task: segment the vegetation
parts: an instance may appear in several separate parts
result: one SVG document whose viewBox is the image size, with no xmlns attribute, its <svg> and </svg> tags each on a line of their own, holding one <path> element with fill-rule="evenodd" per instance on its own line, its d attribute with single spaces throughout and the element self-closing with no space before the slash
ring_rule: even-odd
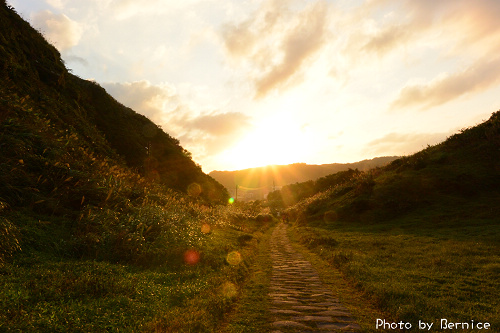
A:
<svg viewBox="0 0 500 333">
<path fill-rule="evenodd" d="M 63 218 L 34 216 L 24 212 L 8 215 L 18 226 L 22 251 L 0 265 L 0 326 L 3 331 L 37 331 L 41 332 L 68 331 L 102 331 L 111 330 L 123 332 L 151 331 L 160 332 L 213 332 L 224 323 L 226 314 L 230 312 L 251 269 L 258 243 L 269 224 L 257 222 L 252 216 L 234 223 L 233 215 L 226 212 L 204 212 L 204 217 L 210 217 L 217 221 L 213 224 L 201 224 L 197 216 L 184 214 L 185 222 L 179 225 L 175 236 L 169 237 L 172 230 L 168 220 L 160 220 L 172 209 L 172 205 L 164 209 L 161 218 L 146 215 L 140 210 L 134 216 L 141 219 L 143 224 L 159 222 L 161 233 L 159 240 L 149 241 L 147 235 L 141 240 L 137 239 L 140 225 L 130 230 L 111 227 L 101 234 L 79 232 L 69 235 L 73 230 L 65 226 L 69 221 Z M 126 216 L 118 216 L 122 223 L 127 221 Z M 116 232 L 121 232 L 120 239 L 116 241 Z M 200 208 L 190 207 L 196 212 L 200 212 Z"/>
<path fill-rule="evenodd" d="M 303 200 L 289 204 L 285 212 L 294 222 L 293 237 L 325 260 L 382 311 L 394 320 L 412 323 L 415 330 L 419 319 L 434 324 L 435 329 L 439 321 L 443 317 L 456 322 L 487 321 L 495 328 L 500 327 L 500 303 L 498 297 L 500 290 L 500 219 L 499 201 L 500 197 L 500 112 L 495 112 L 489 120 L 477 126 L 465 129 L 438 145 L 429 147 L 414 155 L 397 159 L 387 166 L 365 172 L 351 171 L 326 177 L 319 183 L 331 185 L 320 190 L 315 183 L 298 184 L 287 189 Z M 284 198 L 288 195 L 282 191 L 274 195 Z M 310 189 L 309 196 L 302 195 L 305 188 Z"/>
<path fill-rule="evenodd" d="M 372 168 L 385 165 L 398 158 L 390 155 L 390 157 L 380 157 L 368 160 L 364 160 L 359 162 L 343 164 L 339 163 L 316 165 L 310 165 L 303 163 L 298 163 L 287 165 L 276 165 L 233 171 L 212 171 L 210 175 L 230 190 L 235 189 L 236 186 L 245 187 L 252 189 L 264 187 L 271 189 L 275 186 L 277 187 L 304 182 L 312 181 L 341 171 L 345 171 L 351 169 L 357 169 L 362 171 L 366 171 Z"/>
<path fill-rule="evenodd" d="M 271 221 L 260 216 L 261 206 L 227 205 L 228 192 L 198 167 L 179 143 L 146 118 L 116 102 L 98 85 L 69 74 L 56 50 L 2 1 L 0 8 L 0 331 L 73 332 L 98 332 L 102 331 L 207 332 L 217 331 L 224 323 L 226 314 L 231 311 L 250 272 L 257 247 Z"/>
<path fill-rule="evenodd" d="M 436 324 L 441 317 L 460 322 L 487 321 L 498 331 L 500 314 L 500 223 L 500 111 L 478 126 L 466 129 L 437 145 L 372 170 L 349 169 L 312 181 L 290 185 L 270 195 L 269 203 L 227 204 L 228 193 L 217 181 L 203 173 L 177 141 L 147 119 L 115 101 L 96 83 L 80 79 L 67 71 L 58 52 L 2 1 L 0 11 L 0 330 L 54 332 L 83 331 L 220 332 L 266 331 L 266 295 L 269 276 L 269 258 L 265 256 L 273 210 L 282 212 L 293 222 L 292 237 L 301 243 L 330 266 L 326 270 L 343 277 L 342 290 L 356 290 L 354 299 L 367 299 L 370 314 L 386 313 L 387 319 L 409 321 L 415 326 L 419 319 Z M 352 305 L 366 331 L 373 329 L 368 316 L 359 305 Z"/>
<path fill-rule="evenodd" d="M 225 333 L 266 333 L 270 331 L 269 325 L 271 318 L 269 299 L 269 289 L 272 270 L 272 261 L 269 255 L 270 247 L 269 239 L 271 236 L 272 229 L 268 229 L 266 233 L 262 235 L 258 247 L 257 252 L 252 263 L 252 268 L 241 292 L 239 299 L 234 309 L 228 318 L 228 324 L 222 327 L 220 332 Z"/>
<path fill-rule="evenodd" d="M 47 132 L 49 127 L 66 132 L 69 140 L 78 140 L 78 148 L 90 150 L 96 159 L 107 158 L 115 162 L 126 166 L 134 172 L 149 179 L 158 180 L 170 188 L 187 194 L 189 184 L 196 183 L 203 189 L 198 195 L 208 203 L 225 203 L 228 198 L 227 192 L 221 184 L 202 172 L 200 167 L 190 159 L 190 153 L 181 147 L 178 140 L 171 137 L 149 119 L 122 105 L 106 93 L 104 89 L 94 82 L 81 79 L 67 71 L 58 51 L 43 38 L 41 34 L 32 28 L 3 3 L 0 7 L 0 61 L 2 89 L 1 96 L 2 123 L 8 122 L 13 130 L 18 130 L 13 134 L 30 133 L 36 130 L 38 125 L 42 126 L 41 130 Z M 39 148 L 41 153 L 52 139 L 37 132 L 23 148 Z M 10 156 L 23 155 L 19 149 Z"/>
<path fill-rule="evenodd" d="M 318 179 L 314 181 L 310 180 L 306 182 L 287 185 L 280 190 L 269 193 L 267 200 L 274 211 L 280 210 L 312 196 L 315 194 L 328 190 L 333 187 L 343 184 L 362 174 L 362 172 L 358 170 L 348 169 L 348 170 L 335 173 Z"/>
</svg>

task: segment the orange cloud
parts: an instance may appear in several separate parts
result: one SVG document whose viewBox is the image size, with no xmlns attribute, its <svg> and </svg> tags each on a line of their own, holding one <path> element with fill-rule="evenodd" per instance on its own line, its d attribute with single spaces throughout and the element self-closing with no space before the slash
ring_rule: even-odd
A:
<svg viewBox="0 0 500 333">
<path fill-rule="evenodd" d="M 251 22 L 246 21 L 236 25 L 226 25 L 222 32 L 225 45 L 226 49 L 232 57 L 241 57 L 252 52 L 253 47 L 256 41 L 256 36 L 250 29 Z"/>
<path fill-rule="evenodd" d="M 492 59 L 482 59 L 461 72 L 440 76 L 426 84 L 412 85 L 408 85 L 401 89 L 397 98 L 391 103 L 391 109 L 396 110 L 402 108 L 415 106 L 430 107 L 440 105 L 467 94 L 483 91 L 500 82 L 500 57 Z"/>
<path fill-rule="evenodd" d="M 158 124 L 161 119 L 161 115 L 168 110 L 167 104 L 171 104 L 169 108 L 172 109 L 179 103 L 179 99 L 175 90 L 173 87 L 166 85 L 153 85 L 149 82 L 145 80 L 140 81 L 119 83 L 106 83 L 102 85 L 111 95 L 123 104 L 146 116 Z"/>
<path fill-rule="evenodd" d="M 241 113 L 233 112 L 226 113 L 214 113 L 197 117 L 190 121 L 191 126 L 198 129 L 215 136 L 221 136 L 232 135 L 239 131 L 242 127 L 247 128 L 250 126 L 249 117 Z"/>
<path fill-rule="evenodd" d="M 397 47 L 405 43 L 412 35 L 410 27 L 406 26 L 392 26 L 373 35 L 365 45 L 364 44 L 363 50 L 370 52 L 375 52 L 379 54 L 384 54 Z"/>
<path fill-rule="evenodd" d="M 218 111 L 204 112 L 196 112 L 184 103 L 173 87 L 167 84 L 153 85 L 148 80 L 120 83 L 107 83 L 102 86 L 115 98 L 121 103 L 146 116 L 156 123 L 163 126 L 167 133 L 180 140 L 181 144 L 194 154 L 196 158 L 202 158 L 208 155 L 216 154 L 230 147 L 252 127 L 250 117 L 238 112 L 230 112 L 222 113 Z"/>
<path fill-rule="evenodd" d="M 263 97 L 273 90 L 286 87 L 297 75 L 303 68 L 307 60 L 319 51 L 326 42 L 327 30 L 326 25 L 329 6 L 325 1 L 317 1 L 304 7 L 298 11 L 291 11 L 286 1 L 271 1 L 264 4 L 246 20 L 237 24 L 226 24 L 223 28 L 221 33 L 225 48 L 232 59 L 247 62 L 251 68 L 249 75 L 254 85 L 257 98 Z"/>
<path fill-rule="evenodd" d="M 365 3 L 350 15 L 350 23 L 352 30 L 346 50 L 351 56 L 357 56 L 360 51 L 384 55 L 405 45 L 431 38 L 444 38 L 445 42 L 454 41 L 456 50 L 450 50 L 461 54 L 465 48 L 470 48 L 471 43 L 486 49 L 498 43 L 492 43 L 491 38 L 498 39 L 500 32 L 500 26 L 497 21 L 500 16 L 500 3 L 496 0 L 459 1 L 453 0 L 429 1 L 398 0 L 373 0 Z"/>
<path fill-rule="evenodd" d="M 263 97 L 273 89 L 281 86 L 287 83 L 291 77 L 299 71 L 308 58 L 320 49 L 325 42 L 325 35 L 326 31 L 325 27 L 326 15 L 326 5 L 319 1 L 317 4 L 305 12 L 303 12 L 297 25 L 287 33 L 281 44 L 281 51 L 283 55 L 283 60 L 279 63 L 272 67 L 262 76 L 255 81 L 256 91 L 256 97 Z"/>
</svg>

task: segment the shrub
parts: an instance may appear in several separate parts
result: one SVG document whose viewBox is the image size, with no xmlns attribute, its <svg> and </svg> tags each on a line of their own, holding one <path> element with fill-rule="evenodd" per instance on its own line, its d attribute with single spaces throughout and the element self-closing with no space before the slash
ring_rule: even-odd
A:
<svg viewBox="0 0 500 333">
<path fill-rule="evenodd" d="M 7 258 L 17 251 L 21 249 L 18 238 L 19 234 L 16 226 L 11 223 L 6 217 L 0 216 L 0 262 L 2 262 Z M 0 201 L 0 214 L 8 207 L 4 202 Z"/>
</svg>

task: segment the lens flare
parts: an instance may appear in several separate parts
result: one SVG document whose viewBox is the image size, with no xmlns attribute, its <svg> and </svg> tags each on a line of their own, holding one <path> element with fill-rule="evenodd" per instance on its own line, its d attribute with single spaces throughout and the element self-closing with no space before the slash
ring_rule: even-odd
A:
<svg viewBox="0 0 500 333">
<path fill-rule="evenodd" d="M 197 264 L 200 260 L 200 253 L 197 251 L 193 249 L 189 249 L 191 250 L 187 250 L 184 254 L 184 262 L 188 265 L 193 266 Z"/>
<path fill-rule="evenodd" d="M 200 195 L 202 191 L 202 190 L 201 186 L 197 183 L 192 183 L 188 186 L 187 191 L 190 196 L 196 197 Z"/>
<path fill-rule="evenodd" d="M 338 215 L 336 211 L 329 210 L 324 213 L 324 220 L 326 223 L 333 222 L 337 221 L 338 219 Z"/>
<path fill-rule="evenodd" d="M 232 251 L 227 255 L 226 260 L 230 265 L 235 266 L 241 263 L 242 259 L 242 258 L 241 254 L 237 251 Z"/>
<path fill-rule="evenodd" d="M 229 282 L 225 282 L 222 286 L 222 292 L 223 296 L 229 298 L 233 298 L 237 296 L 237 288 L 233 283 Z"/>
<path fill-rule="evenodd" d="M 230 203 L 228 204 L 233 204 L 235 200 L 234 198 L 229 198 L 228 202 Z"/>
<path fill-rule="evenodd" d="M 206 223 L 204 223 L 201 227 L 201 232 L 205 234 L 206 234 L 210 233 L 211 229 L 210 225 Z"/>
</svg>

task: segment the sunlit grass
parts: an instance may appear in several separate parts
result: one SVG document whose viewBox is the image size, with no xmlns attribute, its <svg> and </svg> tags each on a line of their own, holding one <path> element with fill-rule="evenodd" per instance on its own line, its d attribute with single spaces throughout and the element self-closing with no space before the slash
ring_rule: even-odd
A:
<svg viewBox="0 0 500 333">
<path fill-rule="evenodd" d="M 266 227 L 261 223 L 250 220 L 243 223 L 250 234 L 227 226 L 218 226 L 210 235 L 200 252 L 200 261 L 192 264 L 185 263 L 172 266 L 167 263 L 151 268 L 143 268 L 136 265 L 111 263 L 106 261 L 65 259 L 56 256 L 52 248 L 41 252 L 31 248 L 25 256 L 17 255 L 11 262 L 0 265 L 0 327 L 7 330 L 50 332 L 59 331 L 100 331 L 113 330 L 123 332 L 152 331 L 163 332 L 212 332 L 223 323 L 225 315 L 229 312 L 237 299 L 248 274 L 249 266 L 254 259 L 257 243 Z M 242 235 L 253 235 L 247 243 L 239 241 Z M 228 260 L 232 253 L 238 253 L 239 261 Z"/>
<path fill-rule="evenodd" d="M 241 294 L 234 310 L 228 317 L 228 322 L 221 331 L 223 333 L 242 333 L 246 332 L 250 333 L 269 332 L 270 315 L 269 308 L 269 287 L 272 270 L 272 263 L 269 255 L 269 241 L 272 229 L 269 229 L 261 238 L 258 245 L 258 251 L 252 263 L 248 278 L 244 286 L 241 291 Z"/>
<path fill-rule="evenodd" d="M 397 220 L 370 226 L 357 224 L 339 223 L 328 229 L 320 228 L 298 227 L 293 231 L 296 238 L 341 271 L 350 281 L 382 310 L 397 319 L 415 324 L 419 321 L 436 322 L 443 318 L 461 322 L 473 320 L 491 323 L 492 327 L 499 327 L 500 302 L 498 298 L 500 291 L 500 245 L 497 238 L 500 231 L 500 227 L 490 222 L 469 220 L 454 228 L 431 228 L 425 221 Z"/>
</svg>

